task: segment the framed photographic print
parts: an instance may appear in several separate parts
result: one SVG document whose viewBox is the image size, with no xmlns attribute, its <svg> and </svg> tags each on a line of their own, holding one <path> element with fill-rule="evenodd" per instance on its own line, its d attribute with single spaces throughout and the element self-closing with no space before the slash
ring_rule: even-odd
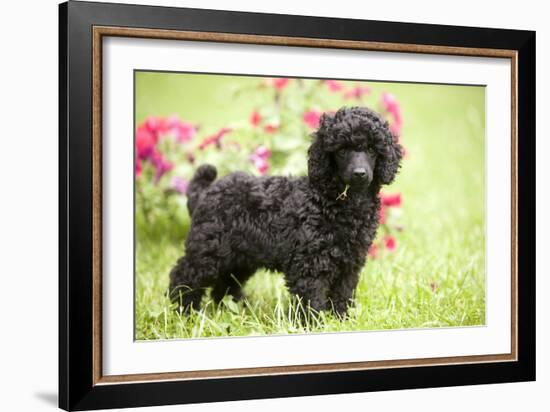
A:
<svg viewBox="0 0 550 412">
<path fill-rule="evenodd" d="M 60 319 L 60 408 L 79 410 L 535 380 L 535 156 L 535 32 L 522 31 L 70 1 L 60 5 Z"/>
</svg>

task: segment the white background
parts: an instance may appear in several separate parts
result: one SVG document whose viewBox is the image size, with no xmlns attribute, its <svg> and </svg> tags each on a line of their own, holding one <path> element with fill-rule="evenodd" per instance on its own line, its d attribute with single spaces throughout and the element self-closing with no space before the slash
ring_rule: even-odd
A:
<svg viewBox="0 0 550 412">
<path fill-rule="evenodd" d="M 0 235 L 2 264 L 0 271 L 1 338 L 0 343 L 0 409 L 10 411 L 41 411 L 55 409 L 57 385 L 57 0 L 28 1 L 22 2 L 4 2 L 1 7 L 2 62 L 0 66 L 1 141 L 0 182 L 2 189 L 0 208 Z M 548 352 L 550 333 L 550 306 L 548 302 L 550 265 L 544 258 L 546 235 L 550 228 L 547 207 L 549 198 L 546 180 L 550 166 L 543 156 L 550 152 L 550 143 L 542 137 L 550 135 L 550 130 L 543 114 L 550 111 L 547 101 L 549 64 L 550 34 L 543 2 L 533 0 L 489 2 L 466 0 L 454 2 L 395 0 L 391 2 L 360 2 L 349 0 L 334 2 L 280 0 L 269 2 L 234 0 L 229 3 L 222 0 L 184 1 L 159 1 L 149 0 L 149 4 L 168 4 L 195 7 L 358 18 L 537 30 L 537 108 L 538 216 L 537 277 L 538 381 L 534 383 L 509 384 L 437 389 L 239 402 L 142 409 L 146 411 L 161 410 L 203 411 L 242 411 L 294 409 L 337 410 L 349 409 L 447 411 L 486 410 L 510 411 L 527 408 L 535 411 L 548 409 L 547 391 L 550 386 L 550 365 Z"/>
<path fill-rule="evenodd" d="M 501 177 L 510 175 L 510 79 L 511 67 L 510 60 L 455 56 L 414 55 L 394 53 L 246 45 L 208 44 L 202 42 L 117 38 L 107 38 L 103 44 L 104 117 L 103 138 L 103 165 L 106 176 L 104 191 L 103 274 L 103 372 L 108 375 L 258 367 L 309 364 L 510 353 L 510 229 L 509 224 L 511 185 Z M 385 331 L 289 336 L 267 336 L 232 339 L 171 340 L 159 342 L 135 342 L 133 326 L 134 312 L 132 283 L 134 274 L 134 255 L 133 216 L 127 212 L 133 208 L 134 157 L 130 146 L 133 139 L 133 69 L 203 72 L 210 73 L 220 69 L 219 61 L 224 61 L 223 71 L 229 73 L 370 79 L 486 85 L 486 171 L 487 200 L 486 241 L 488 246 L 486 254 L 486 327 L 440 328 L 398 331 Z M 344 347 L 346 350 L 326 350 L 333 347 Z"/>
</svg>

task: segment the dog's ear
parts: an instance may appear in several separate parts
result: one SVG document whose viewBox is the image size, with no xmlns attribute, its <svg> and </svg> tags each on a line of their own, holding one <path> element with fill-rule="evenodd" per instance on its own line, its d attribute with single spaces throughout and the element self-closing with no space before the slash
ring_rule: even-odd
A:
<svg viewBox="0 0 550 412">
<path fill-rule="evenodd" d="M 374 177 L 379 185 L 386 185 L 392 183 L 400 167 L 403 154 L 403 148 L 398 142 L 397 138 L 390 130 L 388 123 L 386 122 L 383 126 L 376 131 L 376 144 L 375 144 L 378 154 L 375 169 Z"/>
<path fill-rule="evenodd" d="M 308 151 L 308 175 L 311 182 L 319 185 L 323 185 L 327 179 L 331 179 L 330 162 L 330 156 L 326 149 L 326 145 L 327 141 L 330 137 L 330 133 L 334 120 L 334 116 L 329 114 L 323 114 L 320 119 L 318 130 L 313 135 L 313 141 Z"/>
<path fill-rule="evenodd" d="M 319 123 L 318 132 L 317 130 L 317 135 L 323 135 L 323 137 L 330 135 L 331 129 L 335 121 L 335 114 L 333 113 L 323 113 L 320 118 Z"/>
</svg>

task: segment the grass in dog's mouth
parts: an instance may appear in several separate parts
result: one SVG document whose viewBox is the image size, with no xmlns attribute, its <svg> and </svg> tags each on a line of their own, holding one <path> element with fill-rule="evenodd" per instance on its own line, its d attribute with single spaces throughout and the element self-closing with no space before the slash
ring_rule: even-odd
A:
<svg viewBox="0 0 550 412">
<path fill-rule="evenodd" d="M 350 186 L 351 185 L 347 184 L 346 183 L 344 191 L 340 193 L 336 199 L 337 200 L 345 200 L 347 197 L 347 192 Z"/>
</svg>

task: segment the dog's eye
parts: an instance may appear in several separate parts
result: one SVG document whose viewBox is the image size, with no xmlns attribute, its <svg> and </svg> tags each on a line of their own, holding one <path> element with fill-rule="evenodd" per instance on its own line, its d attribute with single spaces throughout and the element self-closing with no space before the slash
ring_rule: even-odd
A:
<svg viewBox="0 0 550 412">
<path fill-rule="evenodd" d="M 340 158 L 345 156 L 347 152 L 347 149 L 341 149 L 336 152 L 336 156 L 340 157 Z"/>
<path fill-rule="evenodd" d="M 371 146 L 367 148 L 367 152 L 371 155 L 373 156 L 376 155 L 376 151 L 374 147 L 372 146 Z"/>
</svg>

